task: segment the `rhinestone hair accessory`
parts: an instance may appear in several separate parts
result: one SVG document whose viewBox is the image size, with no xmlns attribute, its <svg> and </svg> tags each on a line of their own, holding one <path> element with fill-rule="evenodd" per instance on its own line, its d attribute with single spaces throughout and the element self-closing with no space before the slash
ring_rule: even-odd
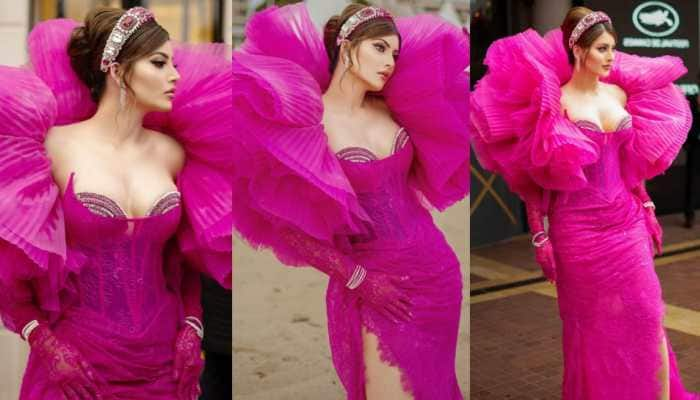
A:
<svg viewBox="0 0 700 400">
<path fill-rule="evenodd" d="M 595 11 L 583 17 L 577 24 L 573 30 L 568 41 L 568 45 L 571 50 L 575 43 L 579 40 L 580 36 L 594 25 L 598 23 L 605 22 L 610 22 L 611 20 L 609 16 L 603 12 L 599 11 Z"/>
<path fill-rule="evenodd" d="M 130 36 L 140 28 L 145 23 L 155 18 L 152 12 L 142 7 L 133 7 L 126 11 L 119 19 L 110 34 L 105 46 L 102 57 L 100 66 L 101 72 L 107 72 L 116 59 L 123 46 Z"/>
<path fill-rule="evenodd" d="M 347 39 L 358 26 L 370 20 L 378 18 L 385 18 L 393 20 L 391 14 L 386 10 L 376 7 L 370 6 L 362 9 L 351 16 L 347 20 L 342 26 L 339 32 L 335 44 L 340 45 L 342 41 Z"/>
</svg>

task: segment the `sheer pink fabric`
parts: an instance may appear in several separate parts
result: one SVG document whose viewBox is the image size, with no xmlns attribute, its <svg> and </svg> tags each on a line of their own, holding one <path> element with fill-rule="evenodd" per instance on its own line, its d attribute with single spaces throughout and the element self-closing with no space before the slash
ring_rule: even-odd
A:
<svg viewBox="0 0 700 400">
<path fill-rule="evenodd" d="M 90 210 L 75 195 L 71 179 L 63 197 L 68 244 L 72 251 L 80 252 L 86 258 L 79 275 L 69 281 L 62 299 L 63 306 L 60 319 L 51 326 L 57 338 L 72 344 L 88 361 L 108 385 L 105 394 L 118 398 L 135 398 L 173 399 L 177 383 L 173 377 L 175 340 L 180 324 L 184 317 L 178 296 L 167 286 L 163 260 L 167 240 L 176 232 L 181 211 L 179 206 L 165 213 L 137 219 L 107 217 Z M 47 373 L 32 351 L 23 382 L 21 398 L 34 399 L 60 399 L 57 389 L 41 378 Z"/>
<path fill-rule="evenodd" d="M 81 178 L 73 174 L 63 194 L 55 183 L 43 142 L 47 131 L 52 125 L 72 123 L 91 116 L 96 107 L 72 70 L 65 50 L 70 31 L 78 24 L 68 20 L 54 20 L 38 24 L 29 37 L 29 50 L 32 69 L 0 66 L 0 201 L 0 298 L 0 316 L 7 327 L 17 332 L 33 318 L 48 326 L 59 342 L 76 349 L 106 383 L 105 398 L 134 399 L 172 399 L 177 397 L 177 387 L 183 380 L 174 378 L 177 333 L 185 330 L 184 315 L 201 316 L 199 272 L 206 273 L 228 288 L 231 284 L 231 163 L 224 155 L 230 151 L 231 124 L 230 55 L 225 45 L 191 46 L 175 45 L 175 60 L 182 76 L 171 113 L 147 115 L 148 127 L 173 135 L 186 150 L 186 163 L 176 181 L 179 195 L 168 195 L 158 202 L 147 216 L 127 219 L 119 205 L 97 193 L 74 193 L 73 181 Z M 40 354 L 32 350 L 22 386 L 21 399 L 63 399 L 61 389 L 46 379 L 47 371 Z"/>
<path fill-rule="evenodd" d="M 525 198 L 542 191 L 551 193 L 551 202 L 543 207 L 549 211 L 550 235 L 556 263 L 556 278 L 560 315 L 563 322 L 564 373 L 562 396 L 566 400 L 603 399 L 657 399 L 661 388 L 658 375 L 661 364 L 659 347 L 665 335 L 662 323 L 663 305 L 658 277 L 654 271 L 652 241 L 640 200 L 632 193 L 642 182 L 664 171 L 676 156 L 691 124 L 688 105 L 680 90 L 671 83 L 686 71 L 680 60 L 670 57 L 651 59 L 616 52 L 614 67 L 607 81 L 619 85 L 628 95 L 627 111 L 631 114 L 631 124 L 622 124 L 615 132 L 605 133 L 593 124 L 583 121 L 576 124 L 566 119 L 560 109 L 560 87 L 572 73 L 564 53 L 560 31 L 552 31 L 545 40 L 532 30 L 493 43 L 487 55 L 488 74 L 478 83 L 472 98 L 472 122 L 475 127 L 474 146 L 482 165 L 503 175 L 510 188 Z M 697 399 L 698 395 L 685 392 L 669 342 L 671 400 Z M 515 74 L 522 79 L 511 80 Z"/>
<path fill-rule="evenodd" d="M 463 198 L 468 191 L 468 39 L 463 31 L 433 16 L 397 19 L 403 47 L 393 76 L 382 93 L 397 122 L 406 128 L 412 140 L 389 158 L 359 164 L 340 159 L 329 148 L 322 124 L 323 105 L 320 94 L 329 85 L 328 62 L 320 35 L 303 4 L 268 9 L 255 15 L 248 24 L 243 50 L 234 54 L 234 104 L 240 134 L 234 140 L 234 227 L 256 247 L 271 247 L 282 262 L 289 265 L 312 265 L 331 275 L 327 294 L 330 345 L 333 361 L 350 400 L 365 399 L 361 328 L 364 325 L 379 337 L 382 358 L 401 369 L 404 385 L 417 399 L 462 399 L 454 370 L 462 285 L 458 260 L 424 206 L 429 204 L 442 209 Z M 397 323 L 370 299 L 395 297 L 393 282 L 410 299 L 413 319 Z M 367 276 L 383 277 L 375 282 L 365 282 L 353 291 L 345 288 L 345 277 L 356 263 L 368 269 Z M 362 285 L 373 283 L 363 294 Z"/>
<path fill-rule="evenodd" d="M 408 184 L 411 164 L 414 159 L 414 146 L 410 143 L 389 158 L 365 163 L 342 162 L 343 169 L 351 182 L 361 204 L 372 220 L 367 233 L 350 236 L 353 259 L 367 268 L 369 273 L 384 273 L 402 282 L 401 290 L 410 300 L 411 321 L 396 323 L 375 307 L 358 300 L 353 293 L 346 290 L 343 281 L 330 280 L 327 297 L 329 333 L 334 363 L 351 399 L 364 399 L 364 374 L 360 330 L 362 325 L 378 336 L 382 358 L 401 370 L 404 386 L 417 399 L 462 399 L 454 368 L 462 293 L 461 275 L 457 258 L 433 222 L 430 214 L 421 204 L 419 198 Z"/>
</svg>

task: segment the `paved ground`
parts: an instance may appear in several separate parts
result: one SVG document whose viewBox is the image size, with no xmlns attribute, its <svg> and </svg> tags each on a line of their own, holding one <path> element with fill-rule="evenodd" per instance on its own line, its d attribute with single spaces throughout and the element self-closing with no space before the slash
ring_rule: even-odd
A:
<svg viewBox="0 0 700 400">
<path fill-rule="evenodd" d="M 470 279 L 473 290 L 482 290 L 471 298 L 471 341 L 470 345 L 471 363 L 471 395 L 473 400 L 508 399 L 532 400 L 537 399 L 559 399 L 562 369 L 561 338 L 561 323 L 558 315 L 554 285 L 537 282 L 518 287 L 517 282 L 541 276 L 529 247 L 528 238 L 523 236 L 504 243 L 472 250 Z M 666 237 L 665 252 L 672 255 L 656 259 L 657 272 L 662 284 L 667 311 L 664 324 L 677 357 L 686 389 L 700 392 L 700 300 L 697 295 L 697 288 L 700 281 L 700 227 L 689 230 L 681 227 L 682 217 L 678 215 L 662 217 Z M 505 288 L 498 290 L 490 290 L 495 286 Z"/>
</svg>

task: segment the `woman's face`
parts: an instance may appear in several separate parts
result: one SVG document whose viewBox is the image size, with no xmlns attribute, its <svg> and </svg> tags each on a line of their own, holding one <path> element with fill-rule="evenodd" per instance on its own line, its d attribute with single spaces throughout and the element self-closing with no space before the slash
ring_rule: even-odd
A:
<svg viewBox="0 0 700 400">
<path fill-rule="evenodd" d="M 607 77 L 609 74 L 612 67 L 614 58 L 615 40 L 611 34 L 607 32 L 603 32 L 592 44 L 585 55 L 583 61 L 583 68 L 600 77 Z"/>
<path fill-rule="evenodd" d="M 399 53 L 399 39 L 397 35 L 388 35 L 385 36 L 363 40 L 351 53 L 353 65 L 350 70 L 357 78 L 366 83 L 370 91 L 380 91 L 392 75 L 394 70 L 396 59 Z"/>
<path fill-rule="evenodd" d="M 169 41 L 150 54 L 136 61 L 133 66 L 129 84 L 133 92 L 135 105 L 140 108 L 148 112 L 157 111 L 163 112 L 172 110 L 172 101 L 175 95 L 175 86 L 180 77 L 173 63 L 173 51 L 172 46 Z"/>
</svg>

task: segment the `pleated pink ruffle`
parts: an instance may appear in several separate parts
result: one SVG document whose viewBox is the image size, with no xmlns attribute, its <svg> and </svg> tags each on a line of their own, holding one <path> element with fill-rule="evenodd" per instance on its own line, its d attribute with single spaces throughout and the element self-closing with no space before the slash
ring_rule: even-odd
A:
<svg viewBox="0 0 700 400">
<path fill-rule="evenodd" d="M 469 104 L 469 77 L 466 70 L 469 64 L 469 38 L 466 32 L 438 17 L 429 15 L 421 15 L 413 18 L 397 18 L 397 26 L 402 38 L 402 47 L 394 72 L 383 92 L 393 116 L 408 132 L 415 147 L 415 162 L 411 172 L 412 185 L 435 207 L 442 210 L 465 197 L 469 191 L 470 174 L 469 167 L 469 135 L 468 126 Z"/>
<path fill-rule="evenodd" d="M 355 194 L 335 156 L 330 150 L 321 123 L 323 113 L 321 95 L 329 84 L 328 60 L 320 33 L 311 21 L 304 3 L 279 8 L 273 7 L 254 15 L 246 26 L 246 40 L 234 57 L 235 125 L 240 133 L 235 140 L 234 157 L 238 166 L 234 183 L 234 224 L 244 237 L 256 246 L 272 247 L 286 264 L 305 265 L 304 259 L 292 259 L 278 233 L 289 229 L 299 231 L 330 244 L 342 245 L 344 235 L 362 233 L 367 216 L 358 204 Z M 416 158 L 411 174 L 412 186 L 433 205 L 442 209 L 466 196 L 469 187 L 467 114 L 468 104 L 468 38 L 465 32 L 435 17 L 422 16 L 414 18 L 398 18 L 397 23 L 403 39 L 401 52 L 394 74 L 382 94 L 397 121 L 407 130 L 416 148 Z"/>
<path fill-rule="evenodd" d="M 472 97 L 471 123 L 476 131 L 472 139 L 476 154 L 484 167 L 503 176 L 511 189 L 521 195 L 541 189 L 571 191 L 583 188 L 587 182 L 582 169 L 598 160 L 598 147 L 561 113 L 561 87 L 572 75 L 562 43 L 560 30 L 550 31 L 544 39 L 532 29 L 522 33 L 497 41 L 489 48 L 485 62 L 490 69 L 478 83 Z M 686 137 L 690 124 L 689 107 L 679 89 L 672 82 L 687 71 L 680 60 L 674 57 L 651 58 L 634 56 L 617 51 L 614 66 L 606 82 L 618 85 L 628 94 L 627 110 L 632 116 L 634 135 L 623 148 L 623 156 L 631 168 L 624 171 L 627 185 L 631 187 L 664 171 L 674 159 Z"/>
<path fill-rule="evenodd" d="M 335 155 L 330 151 L 321 125 L 322 107 L 319 86 L 308 73 L 295 63 L 280 58 L 242 53 L 234 54 L 234 80 L 235 126 L 240 130 L 234 152 L 237 167 L 233 184 L 234 224 L 243 236 L 255 246 L 271 246 L 279 257 L 289 264 L 305 265 L 304 259 L 294 259 L 295 249 L 287 249 L 279 234 L 287 231 L 297 231 L 333 245 L 336 236 L 362 232 L 364 220 L 368 218 L 359 205 L 352 189 Z"/>
<path fill-rule="evenodd" d="M 73 123 L 90 117 L 96 111 L 88 90 L 73 72 L 66 50 L 67 42 L 71 32 L 78 24 L 74 21 L 59 19 L 39 23 L 29 36 L 30 68 L 0 67 L 0 98 L 4 102 L 0 114 L 0 141 L 3 145 L 0 154 L 0 239 L 3 256 L 20 261 L 25 255 L 30 262 L 7 262 L 0 269 L 0 280 L 33 279 L 39 290 L 39 300 L 45 311 L 57 311 L 58 295 L 69 272 L 77 272 L 83 260 L 81 255 L 69 249 L 66 243 L 63 212 L 59 197 L 59 190 L 52 178 L 49 160 L 43 146 L 46 133 L 53 126 Z M 190 46 L 176 45 L 175 56 L 180 65 L 182 77 L 172 111 L 166 115 L 147 115 L 148 127 L 173 135 L 183 146 L 187 154 L 187 162 L 178 180 L 186 216 L 180 236 L 180 250 L 193 258 L 198 266 L 226 287 L 231 287 L 231 162 L 228 154 L 232 140 L 230 54 L 225 45 Z"/>
</svg>

